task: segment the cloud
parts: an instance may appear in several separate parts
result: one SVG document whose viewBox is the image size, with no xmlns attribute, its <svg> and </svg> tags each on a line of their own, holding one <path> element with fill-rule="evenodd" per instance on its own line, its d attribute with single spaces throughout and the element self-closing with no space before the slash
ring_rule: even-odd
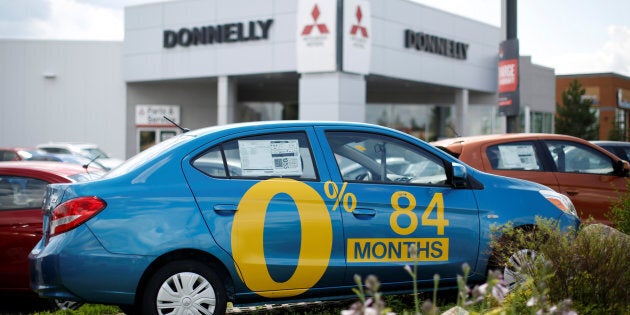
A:
<svg viewBox="0 0 630 315">
<path fill-rule="evenodd" d="M 602 50 L 602 54 L 611 70 L 622 74 L 630 76 L 630 28 L 623 26 L 610 26 L 608 29 L 608 33 L 610 40 L 606 42 Z"/>
<path fill-rule="evenodd" d="M 0 37 L 6 38 L 85 40 L 122 40 L 124 31 L 122 6 L 117 8 L 111 5 L 106 7 L 92 2 L 72 0 L 24 0 L 19 1 L 3 1 L 0 5 Z"/>
<path fill-rule="evenodd" d="M 570 52 L 550 56 L 544 60 L 534 60 L 535 63 L 539 63 L 545 65 L 552 65 L 555 69 L 556 74 L 574 74 L 593 73 L 612 72 L 630 77 L 630 28 L 623 26 L 609 26 L 607 29 L 607 39 L 601 47 L 593 50 L 576 53 Z M 587 41 L 582 45 L 590 45 Z"/>
</svg>

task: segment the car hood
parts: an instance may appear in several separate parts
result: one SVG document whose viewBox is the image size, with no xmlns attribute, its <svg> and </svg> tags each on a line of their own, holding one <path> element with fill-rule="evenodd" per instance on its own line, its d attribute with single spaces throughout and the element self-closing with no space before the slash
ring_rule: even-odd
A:
<svg viewBox="0 0 630 315">
<path fill-rule="evenodd" d="M 523 189 L 535 191 L 544 190 L 554 190 L 547 186 L 534 182 L 527 180 L 493 174 L 488 173 L 472 168 L 469 169 L 469 174 L 484 184 L 484 186 L 499 187 L 506 188 Z"/>
</svg>

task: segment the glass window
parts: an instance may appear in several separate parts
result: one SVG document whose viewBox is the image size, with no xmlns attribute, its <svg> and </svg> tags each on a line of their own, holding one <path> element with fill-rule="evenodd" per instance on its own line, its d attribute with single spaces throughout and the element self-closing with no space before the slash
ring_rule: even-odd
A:
<svg viewBox="0 0 630 315">
<path fill-rule="evenodd" d="M 545 141 L 547 147 L 552 156 L 558 172 L 577 173 L 602 174 L 612 174 L 614 170 L 612 160 L 605 155 L 587 146 L 582 145 L 578 143 L 574 143 L 565 141 Z"/>
<path fill-rule="evenodd" d="M 12 161 L 19 160 L 19 157 L 17 153 L 10 151 L 0 151 L 0 161 Z"/>
<path fill-rule="evenodd" d="M 253 178 L 287 177 L 305 180 L 317 180 L 317 176 L 311 150 L 306 135 L 302 133 L 282 133 L 243 138 L 232 140 L 212 148 L 202 155 L 193 160 L 193 166 L 208 175 L 215 177 L 227 177 L 232 178 L 236 177 Z"/>
<path fill-rule="evenodd" d="M 542 164 L 539 159 L 533 142 L 516 142 L 496 145 L 488 147 L 486 151 L 487 156 L 492 168 L 496 170 L 528 170 L 537 171 L 542 169 Z"/>
<path fill-rule="evenodd" d="M 47 184 L 47 182 L 37 179 L 25 177 L 9 176 L 0 176 L 0 210 L 26 209 L 41 208 Z"/>
<path fill-rule="evenodd" d="M 328 132 L 326 135 L 337 162 L 340 174 L 344 181 L 389 182 L 444 185 L 447 179 L 443 161 L 439 158 L 419 148 L 397 139 L 370 133 L 344 132 Z"/>
</svg>

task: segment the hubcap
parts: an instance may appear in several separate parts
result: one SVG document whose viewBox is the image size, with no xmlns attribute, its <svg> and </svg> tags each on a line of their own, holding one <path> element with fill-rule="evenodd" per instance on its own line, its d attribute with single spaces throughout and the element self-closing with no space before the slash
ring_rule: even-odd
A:
<svg viewBox="0 0 630 315">
<path fill-rule="evenodd" d="M 215 291 L 209 281 L 202 276 L 198 274 L 190 272 L 182 272 L 169 277 L 162 285 L 157 295 L 156 303 L 158 314 L 214 314 L 216 303 Z"/>
<path fill-rule="evenodd" d="M 512 255 L 504 269 L 504 280 L 506 284 L 510 290 L 514 288 L 517 285 L 522 283 L 526 280 L 528 275 L 530 276 L 533 275 L 534 270 L 535 266 L 536 252 L 532 250 L 526 249 L 522 249 Z"/>
</svg>

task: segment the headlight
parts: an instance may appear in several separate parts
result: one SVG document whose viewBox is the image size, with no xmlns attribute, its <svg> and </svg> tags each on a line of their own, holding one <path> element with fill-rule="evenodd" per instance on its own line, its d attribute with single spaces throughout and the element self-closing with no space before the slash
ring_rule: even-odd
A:
<svg viewBox="0 0 630 315">
<path fill-rule="evenodd" d="M 551 190 L 540 190 L 541 195 L 558 208 L 564 212 L 577 216 L 576 210 L 572 202 L 567 196 Z"/>
</svg>

